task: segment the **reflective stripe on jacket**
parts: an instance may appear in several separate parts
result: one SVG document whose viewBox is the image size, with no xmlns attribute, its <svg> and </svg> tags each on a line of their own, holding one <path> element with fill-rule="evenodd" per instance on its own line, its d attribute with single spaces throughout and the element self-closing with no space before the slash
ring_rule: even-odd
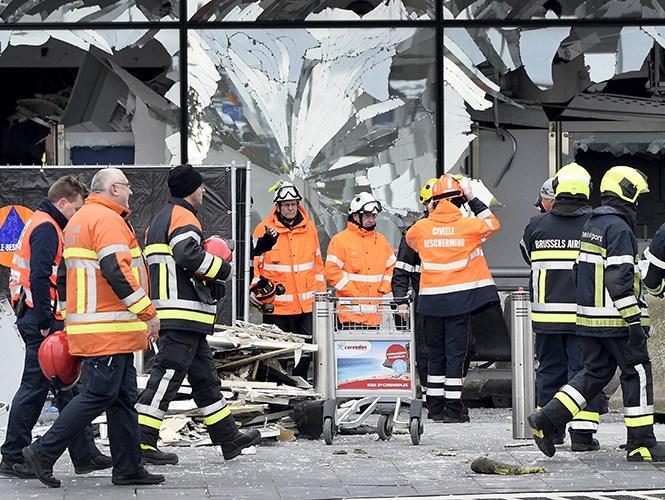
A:
<svg viewBox="0 0 665 500">
<path fill-rule="evenodd" d="M 391 291 L 391 279 L 396 260 L 393 250 L 383 235 L 376 230 L 368 231 L 349 221 L 346 229 L 333 236 L 328 246 L 325 267 L 325 274 L 328 281 L 334 288 L 337 297 L 379 297 Z M 374 312 L 376 301 L 363 301 L 351 306 L 338 305 L 338 321 L 370 325 L 379 325 L 382 317 Z"/>
<path fill-rule="evenodd" d="M 63 254 L 67 270 L 67 314 L 65 321 L 71 355 L 99 356 L 135 352 L 148 348 L 146 321 L 155 316 L 155 309 L 148 295 L 148 281 L 147 268 L 133 229 L 127 219 L 132 212 L 99 193 L 93 193 L 88 196 L 83 206 L 70 220 L 64 232 L 65 247 Z"/>
<path fill-rule="evenodd" d="M 483 307 L 499 301 L 497 292 L 482 251 L 481 244 L 501 227 L 499 221 L 481 201 L 475 198 L 468 204 L 477 217 L 463 217 L 459 209 L 448 201 L 442 200 L 428 217 L 417 221 L 406 233 L 407 244 L 420 255 L 421 263 L 420 287 L 417 312 L 425 315 L 443 317 L 456 316 L 470 313 Z"/>
<path fill-rule="evenodd" d="M 292 315 L 312 312 L 314 292 L 325 292 L 326 288 L 323 264 L 316 227 L 303 207 L 298 207 L 303 220 L 291 229 L 287 227 L 278 220 L 274 207 L 269 216 L 257 226 L 252 237 L 257 239 L 263 236 L 265 225 L 274 227 L 278 233 L 277 241 L 271 249 L 254 258 L 254 283 L 262 276 L 276 283 L 281 283 L 285 288 L 285 294 L 275 296 L 274 307 L 274 315 Z"/>
<path fill-rule="evenodd" d="M 171 198 L 153 219 L 147 233 L 145 250 L 150 272 L 151 296 L 156 307 L 161 327 L 166 330 L 181 330 L 206 334 L 212 333 L 217 311 L 216 301 L 212 298 L 202 279 L 225 280 L 231 272 L 230 263 L 203 250 L 202 243 L 202 226 L 196 215 L 196 209 L 186 201 L 180 198 Z"/>
<path fill-rule="evenodd" d="M 57 288 L 57 271 L 62 258 L 63 246 L 63 232 L 61 227 L 51 215 L 44 211 L 38 209 L 28 220 L 22 232 L 11 263 L 9 287 L 12 303 L 17 304 L 22 290 L 25 294 L 25 302 L 28 307 L 34 308 L 33 297 L 31 286 L 31 269 L 32 247 L 30 239 L 35 230 L 42 224 L 51 224 L 55 230 L 57 237 L 57 249 L 51 265 L 50 274 L 48 278 L 49 284 L 49 307 L 54 318 L 61 321 L 62 316 Z"/>
<path fill-rule="evenodd" d="M 628 325 L 638 323 L 646 327 L 650 325 L 650 320 L 647 305 L 644 300 L 638 264 L 638 250 L 636 237 L 632 229 L 614 207 L 602 206 L 593 210 L 592 215 L 583 228 L 581 242 L 581 246 L 577 261 L 577 327 L 576 331 L 578 335 L 619 337 L 628 335 Z"/>
<path fill-rule="evenodd" d="M 558 199 L 551 212 L 534 216 L 525 229 L 520 245 L 524 259 L 531 267 L 530 285 L 531 297 L 531 315 L 533 331 L 538 334 L 574 334 L 576 329 L 576 291 L 574 265 L 579 253 L 580 241 L 583 226 L 591 215 L 591 207 L 584 202 L 567 199 Z"/>
</svg>

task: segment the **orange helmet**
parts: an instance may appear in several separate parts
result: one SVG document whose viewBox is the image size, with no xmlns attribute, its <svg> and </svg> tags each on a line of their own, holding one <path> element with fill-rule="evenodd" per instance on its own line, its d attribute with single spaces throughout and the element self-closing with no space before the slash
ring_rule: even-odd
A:
<svg viewBox="0 0 665 500">
<path fill-rule="evenodd" d="M 219 257 L 228 262 L 232 262 L 233 258 L 234 243 L 232 240 L 228 241 L 216 235 L 208 238 L 203 242 L 203 249 L 207 252 Z"/>
<path fill-rule="evenodd" d="M 455 178 L 449 175 L 442 175 L 433 186 L 432 193 L 432 200 L 449 199 L 461 197 L 464 195 L 460 184 Z"/>
<path fill-rule="evenodd" d="M 57 385 L 61 390 L 66 390 L 74 386 L 78 380 L 81 372 L 81 367 L 82 363 L 81 358 L 73 356 L 69 353 L 67 334 L 61 330 L 53 333 L 47 336 L 42 343 L 38 351 L 38 360 L 43 373 L 49 380 Z"/>
<path fill-rule="evenodd" d="M 262 276 L 259 279 L 255 284 L 250 287 L 250 292 L 255 294 L 258 301 L 262 303 L 262 312 L 270 314 L 274 311 L 273 303 L 276 295 L 283 295 L 286 291 L 285 287 L 280 283 L 276 283 L 269 279 Z"/>
</svg>

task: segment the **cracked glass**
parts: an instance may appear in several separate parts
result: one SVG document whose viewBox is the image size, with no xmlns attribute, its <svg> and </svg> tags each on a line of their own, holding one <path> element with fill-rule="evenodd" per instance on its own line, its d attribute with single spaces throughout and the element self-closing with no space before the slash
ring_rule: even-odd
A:
<svg viewBox="0 0 665 500">
<path fill-rule="evenodd" d="M 180 0 L 59 0 L 0 0 L 0 23 L 44 22 L 55 23 L 77 23 L 81 24 L 99 22 L 153 22 L 178 20 L 179 4 Z"/>
<path fill-rule="evenodd" d="M 252 161 L 252 179 L 255 211 L 265 217 L 273 205 L 268 188 L 281 178 L 293 181 L 304 194 L 306 207 L 321 229 L 322 245 L 327 245 L 327 238 L 345 226 L 349 200 L 358 192 L 370 191 L 385 207 L 377 226 L 396 244 L 404 220 L 418 216 L 422 210 L 417 198 L 420 186 L 436 172 L 434 29 L 299 29 L 277 30 L 202 30 L 189 33 L 189 156 L 193 163 L 219 164 Z"/>
</svg>

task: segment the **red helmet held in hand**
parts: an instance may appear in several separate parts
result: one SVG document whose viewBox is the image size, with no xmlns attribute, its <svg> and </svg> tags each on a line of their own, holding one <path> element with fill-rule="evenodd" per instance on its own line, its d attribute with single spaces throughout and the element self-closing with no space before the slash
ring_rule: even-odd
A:
<svg viewBox="0 0 665 500">
<path fill-rule="evenodd" d="M 226 240 L 218 236 L 212 236 L 203 241 L 203 248 L 205 251 L 223 259 L 228 262 L 232 262 L 233 258 L 234 242 L 232 241 L 227 242 Z"/>
<path fill-rule="evenodd" d="M 73 356 L 69 353 L 67 334 L 61 330 L 52 333 L 45 338 L 40 347 L 38 353 L 38 360 L 43 373 L 58 389 L 67 390 L 74 386 L 80 377 L 82 364 L 81 358 Z"/>
</svg>

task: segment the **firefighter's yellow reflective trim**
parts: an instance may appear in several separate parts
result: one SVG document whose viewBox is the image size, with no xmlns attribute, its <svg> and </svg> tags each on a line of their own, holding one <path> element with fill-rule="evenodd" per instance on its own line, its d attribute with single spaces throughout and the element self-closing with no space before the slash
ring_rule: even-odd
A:
<svg viewBox="0 0 665 500">
<path fill-rule="evenodd" d="M 575 313 L 545 313 L 539 312 L 535 313 L 531 312 L 531 318 L 533 322 L 549 323 L 550 322 L 575 324 L 577 317 Z"/>
<path fill-rule="evenodd" d="M 140 300 L 128 308 L 129 311 L 135 314 L 139 314 L 140 312 L 151 304 L 151 302 L 148 296 L 146 295 Z"/>
<path fill-rule="evenodd" d="M 65 259 L 74 258 L 80 258 L 97 259 L 98 257 L 97 253 L 93 250 L 88 249 L 84 248 L 70 247 L 63 250 L 63 256 Z"/>
<path fill-rule="evenodd" d="M 154 254 L 167 254 L 172 255 L 172 251 L 171 247 L 167 244 L 152 244 L 145 247 L 145 255 L 148 256 Z"/>
<path fill-rule="evenodd" d="M 157 448 L 153 446 L 141 443 L 140 445 L 140 449 L 143 450 L 157 451 Z"/>
<path fill-rule="evenodd" d="M 574 260 L 577 258 L 579 251 L 577 250 L 535 250 L 537 251 L 532 251 L 530 256 L 532 261 L 556 259 L 557 260 Z"/>
<path fill-rule="evenodd" d="M 539 276 L 538 303 L 545 303 L 546 291 L 546 276 L 547 274 L 546 269 L 541 269 L 539 272 Z"/>
<path fill-rule="evenodd" d="M 118 322 L 106 323 L 84 324 L 73 324 L 69 323 L 67 326 L 67 331 L 68 335 L 86 334 L 121 333 L 131 331 L 146 331 L 146 324 L 141 321 L 133 321 L 131 322 Z"/>
<path fill-rule="evenodd" d="M 222 259 L 218 257 L 214 257 L 213 260 L 212 264 L 210 268 L 205 274 L 205 276 L 209 278 L 213 278 L 216 277 L 219 271 L 222 266 Z"/>
<path fill-rule="evenodd" d="M 76 268 L 76 313 L 85 313 L 86 291 L 86 270 L 82 268 Z"/>
<path fill-rule="evenodd" d="M 573 417 L 580 411 L 580 407 L 576 404 L 572 398 L 563 392 L 560 391 L 555 394 L 554 398 L 558 400 L 566 407 Z"/>
<path fill-rule="evenodd" d="M 654 424 L 654 415 L 646 415 L 648 416 L 632 417 L 624 417 L 625 427 L 640 427 L 652 425 Z"/>
<path fill-rule="evenodd" d="M 168 299 L 167 278 L 168 274 L 167 273 L 167 267 L 165 263 L 159 263 L 159 298 L 162 300 Z"/>
<path fill-rule="evenodd" d="M 138 420 L 139 425 L 143 425 L 149 427 L 159 430 L 162 424 L 162 421 L 153 417 L 147 416 L 139 413 Z"/>
<path fill-rule="evenodd" d="M 634 305 L 626 309 L 621 309 L 620 312 L 623 318 L 628 318 L 637 314 L 641 314 L 641 310 L 638 305 Z"/>
<path fill-rule="evenodd" d="M 130 249 L 130 253 L 131 257 L 136 258 L 141 257 L 142 255 L 141 249 L 138 247 L 134 247 Z"/>
<path fill-rule="evenodd" d="M 585 411 L 583 410 L 581 411 L 575 415 L 575 419 L 577 420 L 581 420 L 590 421 L 598 423 L 600 422 L 600 416 L 598 412 Z"/>
<path fill-rule="evenodd" d="M 595 307 L 602 307 L 604 299 L 604 266 L 600 263 L 596 263 L 594 271 L 595 272 L 594 279 L 594 285 L 595 289 L 594 304 Z"/>
<path fill-rule="evenodd" d="M 590 243 L 586 242 L 582 242 L 581 245 L 580 250 L 583 251 L 606 257 L 607 251 L 606 249 L 600 246 Z"/>
<path fill-rule="evenodd" d="M 230 415 L 230 409 L 227 405 L 225 407 L 214 413 L 208 416 L 203 419 L 205 425 L 209 426 L 214 424 L 225 418 Z"/>
<path fill-rule="evenodd" d="M 640 447 L 633 450 L 629 452 L 629 456 L 641 455 L 644 461 L 652 461 L 652 457 L 650 452 L 648 448 L 644 447 Z"/>
<path fill-rule="evenodd" d="M 179 309 L 161 309 L 156 312 L 160 320 L 167 319 L 176 319 L 189 320 L 212 325 L 215 320 L 215 314 L 210 314 L 198 312 L 181 310 Z"/>
<path fill-rule="evenodd" d="M 578 316 L 577 319 L 577 324 L 582 326 L 591 327 L 626 327 L 627 329 L 627 324 L 623 318 L 594 318 Z M 641 318 L 641 326 L 650 326 L 651 322 L 650 318 Z"/>
<path fill-rule="evenodd" d="M 544 438 L 544 434 L 543 434 L 542 430 L 538 429 L 532 429 L 532 434 L 536 437 L 542 439 Z"/>
</svg>

